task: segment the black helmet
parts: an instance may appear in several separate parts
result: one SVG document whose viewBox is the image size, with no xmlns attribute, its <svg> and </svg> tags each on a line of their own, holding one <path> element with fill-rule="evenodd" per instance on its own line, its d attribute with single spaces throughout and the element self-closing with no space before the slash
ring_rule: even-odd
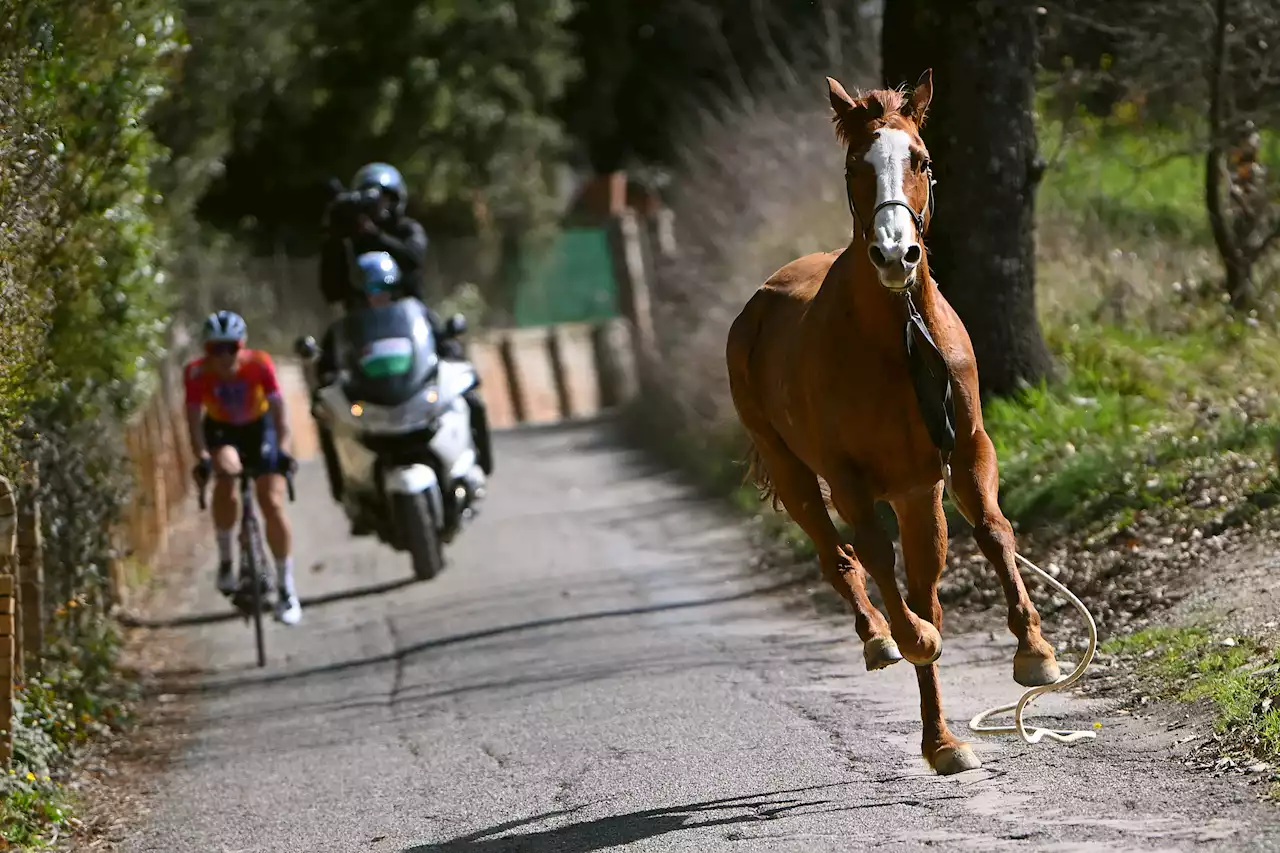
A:
<svg viewBox="0 0 1280 853">
<path fill-rule="evenodd" d="M 376 188 L 389 192 L 395 197 L 394 213 L 398 217 L 403 216 L 407 207 L 408 195 L 407 186 L 400 172 L 393 166 L 380 162 L 374 162 L 359 168 L 352 181 L 352 190 L 359 191 Z"/>
</svg>

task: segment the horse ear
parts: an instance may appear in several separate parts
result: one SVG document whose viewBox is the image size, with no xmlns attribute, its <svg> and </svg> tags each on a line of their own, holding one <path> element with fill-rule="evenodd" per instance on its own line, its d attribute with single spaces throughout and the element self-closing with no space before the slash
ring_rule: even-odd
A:
<svg viewBox="0 0 1280 853">
<path fill-rule="evenodd" d="M 833 120 L 836 125 L 837 134 L 840 139 L 846 142 L 850 139 L 852 132 L 855 128 L 853 117 L 856 112 L 863 107 L 849 95 L 841 83 L 831 77 L 826 77 L 829 87 L 830 102 L 834 112 Z"/>
<path fill-rule="evenodd" d="M 915 122 L 918 128 L 923 128 L 932 96 L 932 69 L 930 68 L 924 71 L 914 89 L 904 114 Z"/>
</svg>

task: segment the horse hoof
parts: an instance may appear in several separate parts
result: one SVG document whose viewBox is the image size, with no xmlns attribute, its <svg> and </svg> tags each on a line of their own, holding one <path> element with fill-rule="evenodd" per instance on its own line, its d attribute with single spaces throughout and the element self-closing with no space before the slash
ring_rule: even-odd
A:
<svg viewBox="0 0 1280 853">
<path fill-rule="evenodd" d="M 1061 677 L 1060 668 L 1055 658 L 1051 656 L 1045 657 L 1028 654 L 1015 654 L 1014 661 L 1014 681 L 1023 687 L 1036 687 L 1056 683 Z"/>
<path fill-rule="evenodd" d="M 962 744 L 955 747 L 945 747 L 939 750 L 934 757 L 934 767 L 938 775 L 943 776 L 952 775 L 980 768 L 982 764 L 967 744 Z"/>
<path fill-rule="evenodd" d="M 897 645 L 892 639 L 878 636 L 870 639 L 864 643 L 864 659 L 867 671 L 869 672 L 885 668 L 904 659 Z"/>
</svg>

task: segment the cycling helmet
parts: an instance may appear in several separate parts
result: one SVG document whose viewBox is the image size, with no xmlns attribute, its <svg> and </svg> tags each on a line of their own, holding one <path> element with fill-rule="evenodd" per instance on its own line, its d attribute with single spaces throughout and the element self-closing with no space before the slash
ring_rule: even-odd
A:
<svg viewBox="0 0 1280 853">
<path fill-rule="evenodd" d="M 373 295 L 386 291 L 398 284 L 401 278 L 401 272 L 399 266 L 390 254 L 384 251 L 361 253 L 356 262 L 361 274 L 361 286 L 367 295 Z"/>
<path fill-rule="evenodd" d="M 247 336 L 247 327 L 242 317 L 231 311 L 223 310 L 209 315 L 205 320 L 202 331 L 202 343 L 207 344 L 217 342 L 230 342 L 243 343 Z"/>
<path fill-rule="evenodd" d="M 407 186 L 400 172 L 393 166 L 380 162 L 374 162 L 361 167 L 354 176 L 352 183 L 352 189 L 358 192 L 375 187 L 392 193 L 395 198 L 394 212 L 397 217 L 402 216 L 407 206 L 408 196 Z"/>
</svg>

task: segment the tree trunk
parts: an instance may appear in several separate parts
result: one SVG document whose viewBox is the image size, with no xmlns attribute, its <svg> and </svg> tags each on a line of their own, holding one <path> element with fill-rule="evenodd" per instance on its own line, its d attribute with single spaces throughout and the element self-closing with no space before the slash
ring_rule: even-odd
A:
<svg viewBox="0 0 1280 853">
<path fill-rule="evenodd" d="M 1210 89 L 1209 116 L 1209 149 L 1205 158 L 1205 204 L 1213 238 L 1225 270 L 1224 287 L 1234 310 L 1246 310 L 1253 305 L 1252 259 L 1246 256 L 1246 248 L 1235 239 L 1228 218 L 1227 161 L 1226 152 L 1228 135 L 1226 97 L 1228 74 L 1227 37 L 1228 31 L 1227 0 L 1216 0 L 1214 32 L 1207 77 Z"/>
<path fill-rule="evenodd" d="M 936 212 L 928 237 L 929 263 L 942 291 L 964 322 L 975 349 L 983 397 L 1008 394 L 1053 375 L 1054 363 L 1039 326 L 1035 296 L 1035 194 L 1044 166 L 1037 149 L 1033 115 L 1038 36 L 1035 5 L 1018 0 L 892 0 L 886 3 L 882 33 L 884 80 L 887 86 L 914 85 L 926 68 L 934 68 L 934 95 L 922 135 L 933 161 L 937 182 Z"/>
<path fill-rule="evenodd" d="M 1226 262 L 1226 273 L 1225 288 L 1229 298 L 1231 306 L 1238 311 L 1247 311 L 1255 305 L 1252 264 L 1243 259 L 1234 259 Z"/>
</svg>

